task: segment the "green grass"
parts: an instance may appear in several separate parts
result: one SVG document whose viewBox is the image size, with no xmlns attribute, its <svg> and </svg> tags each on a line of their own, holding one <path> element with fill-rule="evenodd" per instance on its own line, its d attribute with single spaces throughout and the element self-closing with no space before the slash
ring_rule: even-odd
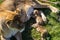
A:
<svg viewBox="0 0 60 40">
<path fill-rule="evenodd" d="M 60 40 L 60 22 L 57 21 L 57 15 L 56 14 L 58 13 L 53 13 L 47 9 L 42 9 L 45 13 L 47 17 L 47 18 L 49 21 L 45 26 L 45 27 L 51 35 L 52 36 L 52 40 Z M 30 21 L 26 23 L 26 28 L 24 32 L 22 33 L 23 35 L 23 40 L 34 40 L 32 39 L 36 40 L 40 40 L 40 33 L 35 30 L 35 29 L 28 25 L 32 23 L 32 20 L 30 20 Z M 60 9 L 60 6 L 52 4 L 54 5 L 52 6 L 54 6 Z M 52 1 L 60 1 L 58 0 L 49 0 Z M 3 0 L 0 0 L 0 4 L 2 1 Z"/>
</svg>

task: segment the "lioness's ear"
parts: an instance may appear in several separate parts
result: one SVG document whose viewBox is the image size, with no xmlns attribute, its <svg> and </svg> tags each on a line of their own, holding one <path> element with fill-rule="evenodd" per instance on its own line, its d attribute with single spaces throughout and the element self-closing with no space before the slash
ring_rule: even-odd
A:
<svg viewBox="0 0 60 40">
<path fill-rule="evenodd" d="M 21 11 L 21 9 L 20 11 L 18 7 L 15 11 L 15 13 L 19 14 Z"/>
</svg>

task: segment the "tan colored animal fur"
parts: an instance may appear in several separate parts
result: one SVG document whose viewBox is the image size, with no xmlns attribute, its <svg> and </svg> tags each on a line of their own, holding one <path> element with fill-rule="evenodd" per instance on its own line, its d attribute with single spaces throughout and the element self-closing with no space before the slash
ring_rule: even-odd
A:
<svg viewBox="0 0 60 40">
<path fill-rule="evenodd" d="M 16 7 L 18 8 L 16 9 L 22 10 L 23 14 L 23 15 L 27 15 L 26 16 L 22 16 L 21 18 L 24 23 L 25 22 L 30 19 L 31 15 L 33 11 L 33 7 L 31 5 L 22 3 Z M 23 19 L 22 18 L 26 17 L 27 18 Z"/>
<path fill-rule="evenodd" d="M 14 11 L 16 9 L 14 5 L 15 1 L 16 0 L 5 0 L 0 4 L 0 8 L 9 10 Z"/>
<path fill-rule="evenodd" d="M 13 21 L 14 20 L 14 18 L 16 15 L 19 15 L 20 13 L 16 13 L 16 11 L 15 12 L 12 12 L 4 9 L 0 9 L 0 33 L 1 35 L 0 35 L 0 38 L 1 40 L 5 39 L 6 40 L 5 38 L 10 38 L 10 36 L 9 36 L 12 30 L 15 30 L 12 32 L 13 34 L 12 36 L 15 36 L 16 38 L 18 38 L 19 34 L 16 34 L 16 35 L 14 34 L 15 31 L 16 33 L 20 31 L 20 27 L 19 27 L 19 30 L 18 27 L 15 26 L 13 27 L 13 25 L 15 25 L 15 24 L 12 25 L 12 24 L 11 24 L 12 26 L 11 26 L 7 24 L 8 21 Z M 16 40 L 20 40 L 20 38 Z M 19 25 L 21 25 L 19 24 Z M 21 35 L 21 33 L 20 34 Z M 19 19 L 19 18 L 18 18 Z M 16 20 L 15 21 L 16 21 Z M 18 21 L 19 22 L 19 21 Z M 12 22 L 11 23 L 12 23 Z M 18 35 L 18 36 L 17 35 Z"/>
</svg>

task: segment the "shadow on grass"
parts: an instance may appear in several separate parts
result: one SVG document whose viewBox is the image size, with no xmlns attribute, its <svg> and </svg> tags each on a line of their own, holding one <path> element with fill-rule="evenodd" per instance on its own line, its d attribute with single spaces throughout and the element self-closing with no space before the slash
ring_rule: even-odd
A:
<svg viewBox="0 0 60 40">
<path fill-rule="evenodd" d="M 26 22 L 25 27 L 26 27 L 24 32 L 22 34 L 23 40 L 34 40 L 31 35 L 31 31 L 32 29 L 31 25 L 36 22 L 34 20 L 32 17 L 30 20 Z"/>
<path fill-rule="evenodd" d="M 51 34 L 48 33 L 48 38 L 47 36 L 46 40 L 52 40 L 52 38 Z"/>
</svg>

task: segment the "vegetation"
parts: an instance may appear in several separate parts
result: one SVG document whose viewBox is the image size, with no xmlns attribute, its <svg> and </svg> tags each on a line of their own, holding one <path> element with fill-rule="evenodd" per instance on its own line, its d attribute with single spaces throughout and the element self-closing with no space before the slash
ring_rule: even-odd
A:
<svg viewBox="0 0 60 40">
<path fill-rule="evenodd" d="M 50 34 L 52 38 L 51 40 L 60 40 L 60 22 L 58 22 L 57 17 L 57 13 L 53 13 L 48 9 L 40 9 L 46 14 L 48 21 L 49 19 L 48 23 L 43 27 L 47 27 L 46 28 Z M 23 37 L 23 40 L 34 40 L 32 39 L 36 40 L 40 40 L 40 33 L 35 30 L 35 29 L 28 25 L 31 24 L 32 24 L 32 18 L 30 21 L 26 23 L 26 30 L 22 33 Z M 54 6 L 60 9 L 60 4 L 58 5 L 53 4 L 53 6 Z M 49 0 L 55 2 L 56 1 L 60 1 L 60 0 Z M 2 1 L 3 0 L 0 0 L 0 4 Z"/>
</svg>

